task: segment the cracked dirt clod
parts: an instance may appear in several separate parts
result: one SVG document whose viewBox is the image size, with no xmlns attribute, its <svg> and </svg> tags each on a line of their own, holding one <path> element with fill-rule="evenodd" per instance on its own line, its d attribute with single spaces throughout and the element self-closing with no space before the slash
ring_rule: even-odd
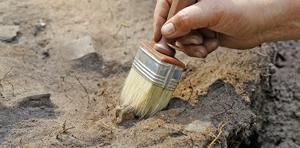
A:
<svg viewBox="0 0 300 148">
<path fill-rule="evenodd" d="M 74 60 L 79 59 L 87 55 L 92 53 L 96 53 L 93 43 L 93 39 L 89 36 L 85 36 L 83 37 L 78 39 L 72 40 L 66 43 L 65 44 L 61 52 L 63 57 L 68 60 Z"/>
<path fill-rule="evenodd" d="M 20 31 L 20 27 L 15 25 L 0 25 L 0 41 L 10 42 L 14 40 L 14 38 L 16 38 L 19 31 Z"/>
<path fill-rule="evenodd" d="M 48 94 L 40 94 L 29 96 L 26 97 L 22 99 L 23 101 L 19 103 L 19 106 L 22 107 L 37 107 L 48 106 L 50 101 L 49 102 L 51 94 L 47 93 Z"/>
<path fill-rule="evenodd" d="M 0 90 L 4 98 L 0 98 L 0 147 L 6 148 L 15 147 L 143 147 L 207 147 L 213 139 L 219 135 L 213 146 L 223 148 L 251 147 L 259 142 L 255 137 L 268 143 L 277 143 L 279 147 L 295 147 L 299 145 L 298 136 L 299 111 L 295 108 L 296 100 L 300 97 L 298 86 L 295 82 L 299 75 L 300 63 L 289 64 L 291 59 L 299 59 L 299 45 L 283 46 L 279 52 L 284 58 L 274 58 L 276 62 L 273 81 L 279 78 L 278 83 L 272 82 L 272 86 L 286 81 L 285 85 L 278 85 L 274 91 L 281 95 L 276 98 L 258 98 L 266 101 L 264 107 L 256 115 L 251 108 L 256 95 L 265 93 L 259 91 L 261 86 L 261 72 L 266 64 L 263 58 L 271 54 L 261 47 L 250 50 L 231 50 L 224 48 L 219 49 L 213 52 L 204 60 L 189 58 L 178 51 L 177 57 L 189 66 L 174 94 L 180 101 L 172 101 L 168 107 L 155 115 L 143 120 L 135 119 L 126 108 L 120 109 L 115 113 L 113 109 L 118 105 L 119 95 L 135 55 L 139 41 L 150 39 L 152 32 L 152 20 L 155 4 L 154 0 L 89 0 L 85 1 L 79 0 L 57 1 L 28 0 L 24 1 L 16 0 L 0 0 L 0 17 L 4 19 L 0 24 L 11 24 L 20 25 L 23 39 L 17 44 L 10 44 L 0 42 L 0 77 L 4 76 L 12 66 L 14 70 L 4 79 L 14 84 L 14 90 L 7 81 L 2 81 L 3 86 Z M 77 60 L 67 61 L 62 58 L 63 44 L 90 36 L 94 42 L 93 46 L 95 53 L 86 55 Z M 216 127 L 223 121 L 228 124 L 219 132 L 212 131 L 212 135 L 195 132 L 186 131 L 184 127 L 196 120 L 209 121 Z M 259 117 L 259 113 L 263 113 L 265 123 L 263 132 L 254 133 L 255 124 L 263 120 Z M 47 24 L 45 29 L 34 36 L 37 23 L 42 18 Z M 46 96 L 39 99 L 24 99 L 25 97 L 47 93 L 51 93 L 51 98 Z M 41 54 L 49 49 L 50 56 L 46 60 L 41 58 Z M 280 111 L 280 116 L 268 116 L 273 110 Z M 288 66 L 290 75 L 281 75 Z M 72 45 L 84 44 L 89 49 L 90 45 L 85 42 Z M 286 49 L 294 50 L 293 54 L 288 54 Z M 242 95 L 250 95 L 246 102 Z M 62 131 L 57 140 L 54 136 Z M 67 120 L 67 125 L 62 127 L 63 122 Z M 112 122 L 114 116 L 116 122 L 118 126 Z M 74 75 L 78 76 L 80 82 L 75 79 Z M 295 128 L 289 128 L 292 122 Z M 279 45 L 274 47 L 278 50 Z M 284 120 L 275 121 L 279 118 Z"/>
</svg>

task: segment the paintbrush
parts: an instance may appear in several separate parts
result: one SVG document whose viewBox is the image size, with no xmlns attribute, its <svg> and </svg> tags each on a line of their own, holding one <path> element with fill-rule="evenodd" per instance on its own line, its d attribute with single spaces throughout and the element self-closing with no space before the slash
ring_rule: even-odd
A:
<svg viewBox="0 0 300 148">
<path fill-rule="evenodd" d="M 150 116 L 161 110 L 167 106 L 177 85 L 178 85 L 183 70 L 185 66 L 182 62 L 175 58 L 174 55 L 168 56 L 161 53 L 175 53 L 168 45 L 166 39 L 162 37 L 162 39 L 156 44 L 152 42 L 145 42 L 141 43 L 134 59 L 132 67 L 126 80 L 123 87 L 120 98 L 120 102 L 121 106 L 128 108 L 128 107 L 137 115 L 141 117 L 145 117 Z M 172 17 L 175 14 L 181 0 L 173 0 L 168 16 L 168 18 Z"/>
</svg>

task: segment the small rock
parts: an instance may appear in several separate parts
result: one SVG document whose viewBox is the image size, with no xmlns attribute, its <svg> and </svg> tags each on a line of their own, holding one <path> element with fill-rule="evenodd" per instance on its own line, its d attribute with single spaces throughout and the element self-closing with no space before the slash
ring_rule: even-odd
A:
<svg viewBox="0 0 300 148">
<path fill-rule="evenodd" d="M 42 28 L 45 28 L 46 26 L 46 22 L 45 24 L 44 20 L 40 19 L 38 24 L 36 25 Z"/>
<path fill-rule="evenodd" d="M 194 132 L 204 133 L 208 131 L 207 130 L 210 128 L 213 128 L 214 127 L 211 122 L 207 121 L 196 120 L 191 123 L 185 126 L 185 130 L 187 131 Z"/>
<path fill-rule="evenodd" d="M 117 106 L 115 109 L 114 113 L 113 122 L 118 125 L 120 125 L 125 122 L 129 120 L 135 119 L 134 118 L 134 114 L 132 110 L 132 108 L 125 106 L 127 107 L 121 106 Z"/>
<path fill-rule="evenodd" d="M 14 40 L 17 36 L 17 35 L 20 30 L 19 26 L 13 25 L 0 25 L 0 40 L 3 41 L 9 42 Z"/>
<path fill-rule="evenodd" d="M 35 25 L 34 36 L 36 36 L 41 32 L 45 30 L 47 25 L 41 18 L 38 23 Z"/>
<path fill-rule="evenodd" d="M 96 53 L 95 49 L 93 45 L 93 41 L 91 37 L 90 36 L 86 36 L 75 40 L 73 40 L 69 42 L 64 44 L 62 51 L 62 55 L 65 59 L 70 60 L 74 60 L 79 59 L 87 55 L 92 53 Z"/>
<path fill-rule="evenodd" d="M 47 93 L 43 94 L 40 94 L 32 95 L 22 98 L 24 99 L 20 102 L 19 102 L 18 106 L 23 107 L 35 107 L 42 108 L 44 106 L 54 106 L 51 102 L 50 98 L 51 94 Z"/>
</svg>

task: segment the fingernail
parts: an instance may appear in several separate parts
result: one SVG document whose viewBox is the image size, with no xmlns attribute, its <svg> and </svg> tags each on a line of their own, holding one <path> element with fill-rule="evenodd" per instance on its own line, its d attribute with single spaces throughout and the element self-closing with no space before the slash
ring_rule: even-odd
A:
<svg viewBox="0 0 300 148">
<path fill-rule="evenodd" d="M 168 23 L 164 25 L 163 24 L 162 30 L 161 30 L 163 34 L 168 35 L 169 35 L 175 32 L 175 28 L 173 24 L 172 23 Z"/>
</svg>

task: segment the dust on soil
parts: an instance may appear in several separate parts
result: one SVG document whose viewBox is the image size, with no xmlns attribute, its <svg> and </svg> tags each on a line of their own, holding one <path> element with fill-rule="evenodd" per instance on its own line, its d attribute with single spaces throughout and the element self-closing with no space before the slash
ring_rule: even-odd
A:
<svg viewBox="0 0 300 148">
<path fill-rule="evenodd" d="M 152 29 L 152 17 L 155 1 L 121 0 L 110 1 L 100 0 L 84 0 L 54 1 L 30 0 L 26 1 L 10 0 L 0 0 L 0 25 L 20 25 L 20 33 L 13 43 L 0 42 L 0 91 L 1 95 L 0 104 L 0 141 L 1 147 L 64 147 L 72 146 L 81 147 L 95 146 L 100 147 L 143 147 L 151 146 L 164 147 L 206 147 L 211 141 L 217 137 L 215 145 L 221 147 L 239 147 L 255 145 L 263 145 L 264 139 L 268 139 L 266 145 L 271 144 L 299 145 L 297 126 L 299 122 L 299 78 L 299 68 L 296 63 L 299 58 L 299 48 L 293 50 L 297 53 L 283 51 L 283 49 L 297 47 L 298 43 L 278 50 L 284 53 L 283 57 L 289 60 L 279 63 L 284 65 L 279 71 L 271 76 L 272 88 L 278 88 L 270 93 L 265 93 L 265 84 L 270 76 L 268 72 L 268 60 L 273 50 L 265 47 L 273 47 L 268 45 L 248 51 L 240 51 L 221 48 L 204 60 L 188 58 L 182 54 L 177 55 L 188 65 L 182 80 L 175 93 L 175 97 L 170 103 L 168 107 L 154 116 L 144 120 L 134 119 L 119 125 L 113 123 L 115 109 L 118 104 L 118 97 L 124 81 L 129 70 L 140 40 L 150 40 Z M 73 61 L 65 60 L 62 55 L 65 43 L 85 36 L 91 36 L 97 53 L 87 55 L 81 59 Z M 267 122 L 282 116 L 289 119 L 271 123 Z M 287 124 L 278 132 L 270 130 L 283 124 Z M 38 25 L 41 21 L 46 23 L 46 27 L 40 29 Z M 287 65 L 290 61 L 294 61 L 295 69 Z M 201 123 L 209 124 L 206 129 L 201 129 Z M 263 106 L 255 105 L 262 100 L 266 101 Z M 278 108 L 282 112 L 272 111 Z M 220 125 L 224 125 L 224 129 L 220 130 Z M 277 137 L 271 132 L 279 133 Z M 289 137 L 285 141 L 282 136 Z M 273 94 L 272 97 L 263 94 Z M 280 75 L 285 71 L 287 75 Z M 276 78 L 282 80 L 275 82 Z M 293 108 L 289 106 L 293 102 Z M 277 101 L 267 101 L 273 99 Z"/>
<path fill-rule="evenodd" d="M 280 42 L 276 44 L 270 44 L 268 47 L 264 47 L 270 49 L 274 51 L 271 59 L 270 60 L 271 64 L 270 65 L 269 74 L 264 79 L 262 86 L 264 96 L 253 101 L 253 106 L 257 114 L 259 119 L 257 123 L 258 125 L 256 130 L 256 134 L 259 135 L 256 140 L 261 146 L 266 148 L 271 147 L 286 147 L 293 148 L 300 147 L 300 85 L 300 47 L 300 41 L 291 41 L 289 42 Z"/>
</svg>

